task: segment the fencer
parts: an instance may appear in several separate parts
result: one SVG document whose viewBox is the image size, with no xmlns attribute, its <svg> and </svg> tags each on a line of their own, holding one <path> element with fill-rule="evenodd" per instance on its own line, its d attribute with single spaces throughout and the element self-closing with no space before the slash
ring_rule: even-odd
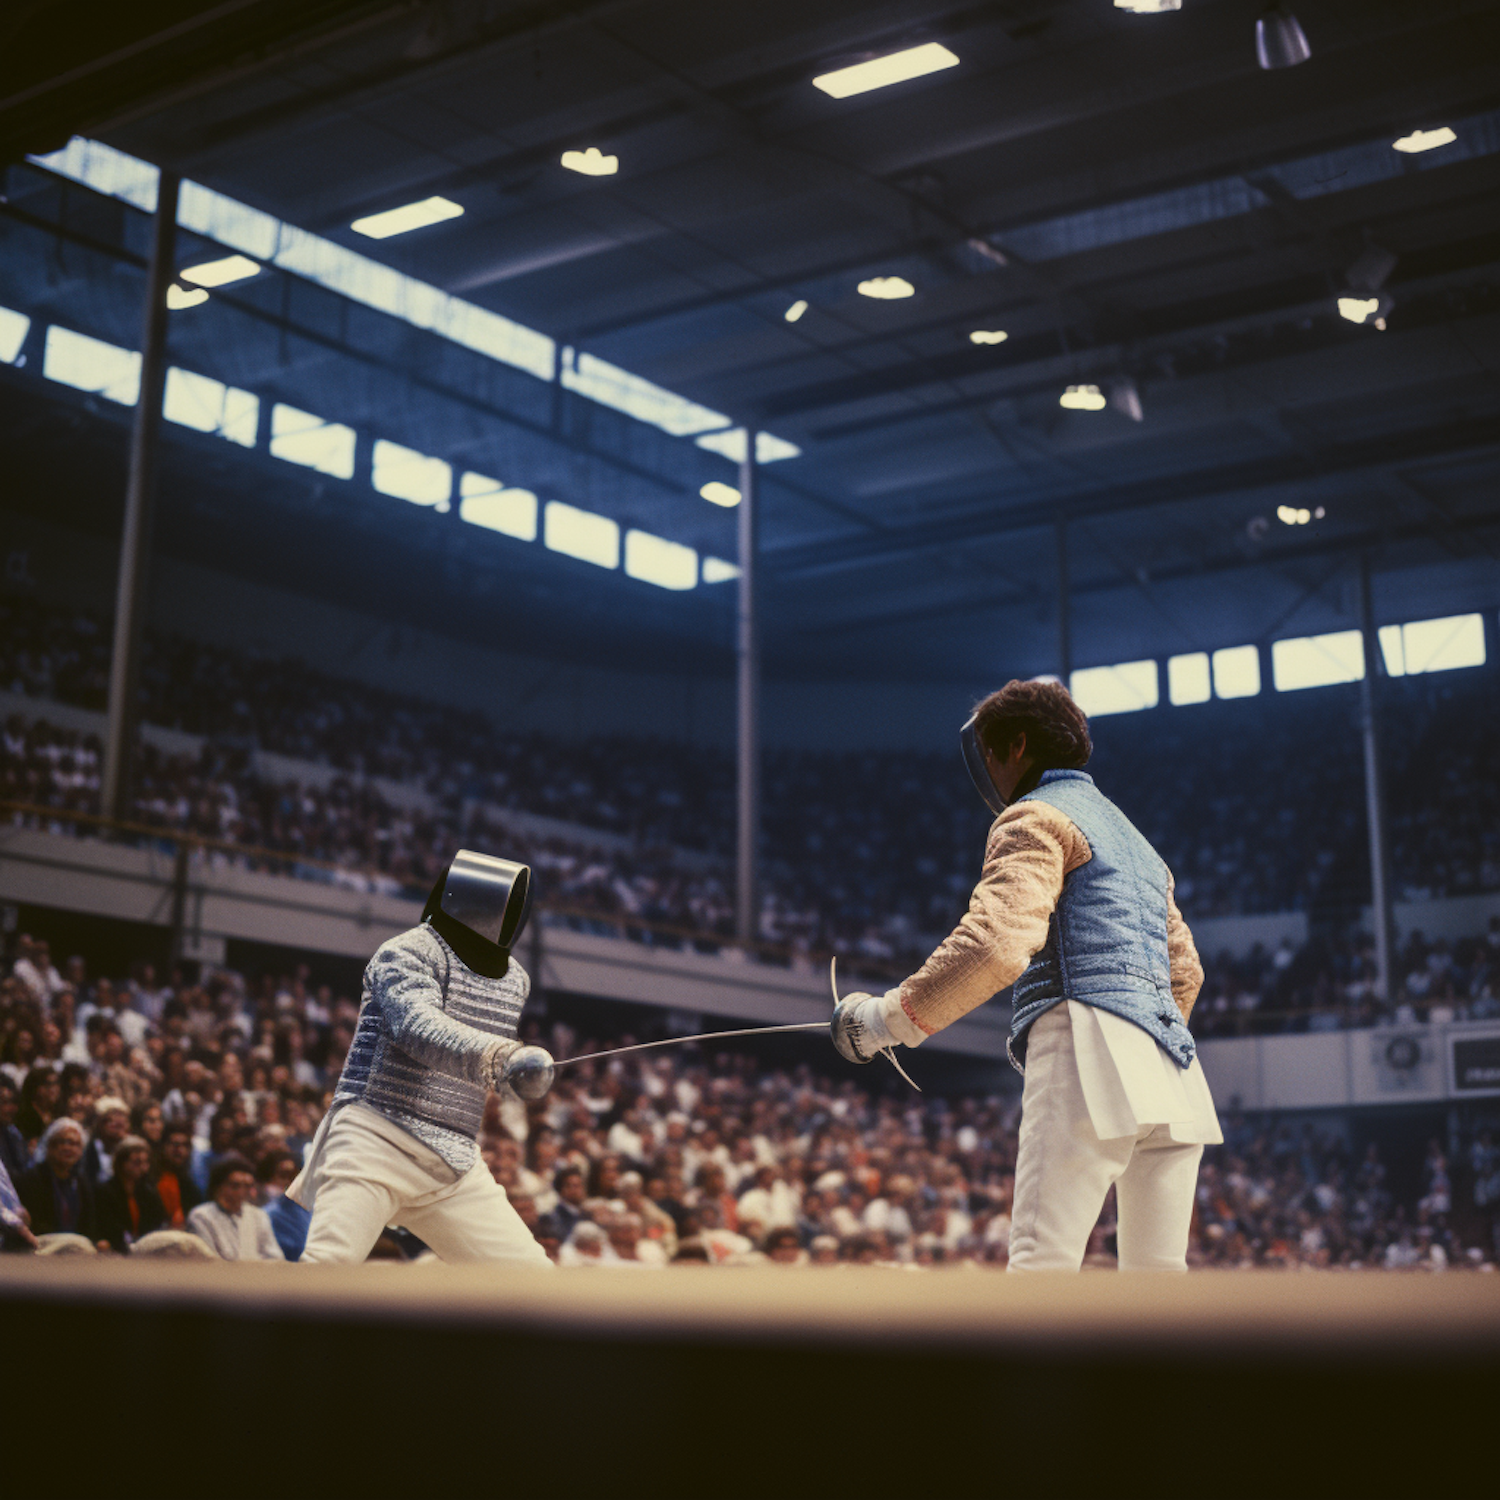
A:
<svg viewBox="0 0 1500 1500">
<path fill-rule="evenodd" d="M 516 1041 L 516 1029 L 531 982 L 510 951 L 530 914 L 531 876 L 527 866 L 461 849 L 432 889 L 419 925 L 383 943 L 367 966 L 357 1027 L 332 1103 L 287 1194 L 312 1212 L 302 1264 L 363 1261 L 387 1225 L 407 1228 L 445 1261 L 497 1261 L 547 1266 L 547 1257 L 479 1156 L 476 1142 L 489 1092 L 509 1081 L 526 1097 L 539 1097 L 551 1083 L 551 1060 L 543 1050 Z"/>
<path fill-rule="evenodd" d="M 1010 1239 L 1010 1270 L 1079 1269 L 1109 1188 L 1116 1186 L 1119 1268 L 1184 1270 L 1201 1151 L 1223 1137 L 1187 1022 L 1204 975 L 1191 934 L 1175 903 L 1173 876 L 1153 847 L 1083 770 L 1093 750 L 1086 715 L 1056 682 L 1012 682 L 980 702 L 960 736 L 974 785 L 993 813 L 981 877 L 964 918 L 916 974 L 882 995 L 849 994 L 837 1007 L 832 1029 L 837 1050 L 852 1061 L 867 1062 L 892 1045 L 914 1046 L 1014 984 L 1008 1052 L 1025 1077 Z"/>
</svg>

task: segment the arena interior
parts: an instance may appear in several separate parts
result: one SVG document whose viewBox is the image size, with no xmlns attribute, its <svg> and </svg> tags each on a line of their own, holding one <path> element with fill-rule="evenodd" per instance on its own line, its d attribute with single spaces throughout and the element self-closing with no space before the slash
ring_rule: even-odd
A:
<svg viewBox="0 0 1500 1500">
<path fill-rule="evenodd" d="M 1493 0 L 813 0 L 704 5 L 672 0 L 17 1 L 0 19 L 0 917 L 1 1470 L 18 1496 L 1467 1495 L 1491 1491 L 1500 1305 L 1500 5 Z M 1223 1128 L 1198 1170 L 1184 1277 L 1122 1272 L 1112 1189 L 1077 1274 L 1009 1275 L 1021 1100 L 1008 988 L 888 1066 L 845 1062 L 826 1032 L 836 993 L 896 993 L 965 916 L 991 833 L 958 742 L 974 705 L 1011 679 L 1060 681 L 1091 720 L 1090 776 L 1167 863 L 1204 972 L 1187 1022 Z M 549 1093 L 488 1092 L 477 1152 L 556 1271 L 445 1264 L 411 1231 L 388 1229 L 362 1266 L 301 1265 L 309 1213 L 286 1195 L 333 1105 L 375 949 L 409 928 L 461 847 L 529 866 L 536 902 L 513 955 L 531 979 L 518 1035 L 559 1059 L 709 1034 L 558 1070 Z"/>
</svg>

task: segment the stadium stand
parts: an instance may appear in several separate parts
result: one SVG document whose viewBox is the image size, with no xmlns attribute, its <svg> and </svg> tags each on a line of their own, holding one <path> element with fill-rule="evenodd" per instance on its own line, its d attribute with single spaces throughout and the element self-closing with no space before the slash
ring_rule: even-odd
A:
<svg viewBox="0 0 1500 1500">
<path fill-rule="evenodd" d="M 1019 1101 L 1015 1094 L 916 1097 L 868 1074 L 834 1073 L 821 1050 L 793 1065 L 709 1045 L 567 1070 L 547 1098 L 528 1108 L 509 1093 L 492 1096 L 481 1142 L 483 1156 L 550 1254 L 565 1264 L 876 1263 L 1006 1265 Z M 148 963 L 109 977 L 71 954 L 59 970 L 45 944 L 20 934 L 0 992 L 0 1130 L 7 1158 L 36 1195 L 46 1184 L 41 1142 L 51 1121 L 71 1117 L 89 1132 L 81 1168 L 94 1190 L 110 1180 L 110 1152 L 129 1129 L 150 1143 L 152 1183 L 171 1175 L 178 1205 L 205 1193 L 214 1163 L 235 1152 L 255 1167 L 265 1205 L 277 1205 L 276 1166 L 288 1151 L 300 1156 L 325 1108 L 351 1038 L 357 1004 L 300 970 L 290 974 L 213 972 L 197 983 L 157 975 Z M 1395 1183 L 1377 1142 L 1359 1118 L 1326 1113 L 1311 1122 L 1225 1112 L 1225 1144 L 1208 1152 L 1200 1184 L 1192 1254 L 1196 1265 L 1426 1269 L 1493 1265 L 1500 1222 L 1500 1150 L 1485 1115 L 1456 1143 L 1430 1142 L 1417 1172 Z M 529 1022 L 530 1034 L 563 1057 L 634 1040 L 551 1018 Z M 1112 1263 L 1112 1211 L 1106 1204 L 1088 1263 Z M 163 1154 L 173 1127 L 191 1132 L 192 1156 L 186 1165 Z M 86 1212 L 74 1228 L 92 1240 L 104 1238 Z M 392 1240 L 383 1253 L 410 1256 L 417 1247 Z M 1500 960 L 1498 933 L 1487 962 Z"/>
</svg>

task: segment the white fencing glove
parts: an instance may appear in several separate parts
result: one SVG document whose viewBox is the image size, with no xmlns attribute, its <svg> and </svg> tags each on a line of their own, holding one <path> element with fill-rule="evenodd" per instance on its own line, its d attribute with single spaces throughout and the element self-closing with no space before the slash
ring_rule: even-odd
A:
<svg viewBox="0 0 1500 1500">
<path fill-rule="evenodd" d="M 900 1044 L 910 1046 L 919 1045 L 926 1035 L 907 1015 L 901 1003 L 900 990 L 898 986 L 877 997 L 856 991 L 844 997 L 836 1007 L 831 1025 L 832 1040 L 840 1055 L 853 1062 L 868 1063 L 881 1053 Z"/>
</svg>

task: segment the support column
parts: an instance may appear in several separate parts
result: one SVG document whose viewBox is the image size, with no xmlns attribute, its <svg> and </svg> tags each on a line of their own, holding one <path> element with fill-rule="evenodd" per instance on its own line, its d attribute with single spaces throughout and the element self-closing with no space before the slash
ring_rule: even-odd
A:
<svg viewBox="0 0 1500 1500">
<path fill-rule="evenodd" d="M 148 266 L 139 390 L 133 421 L 117 590 L 101 804 L 104 816 L 125 821 L 131 810 L 131 770 L 137 733 L 139 670 L 147 607 L 147 589 L 158 444 L 166 370 L 167 288 L 172 281 L 179 178 L 165 170 L 160 173 L 151 253 Z"/>
<path fill-rule="evenodd" d="M 1058 674 L 1064 686 L 1069 687 L 1072 667 L 1070 584 L 1068 545 L 1068 523 L 1065 516 L 1060 516 L 1056 524 L 1056 545 L 1058 608 L 1057 616 L 1058 634 Z"/>
<path fill-rule="evenodd" d="M 758 530 L 758 478 L 756 457 L 757 431 L 747 426 L 745 455 L 740 468 L 738 518 L 737 661 L 737 783 L 736 937 L 743 943 L 753 942 L 758 934 L 758 861 L 760 770 L 759 684 L 759 652 L 757 606 Z"/>
<path fill-rule="evenodd" d="M 1360 687 L 1361 722 L 1364 758 L 1367 820 L 1371 875 L 1371 897 L 1377 968 L 1376 991 L 1380 1000 L 1388 1005 L 1393 1001 L 1395 945 L 1395 931 L 1392 903 L 1383 760 L 1376 680 L 1383 667 L 1373 609 L 1369 552 L 1360 553 L 1360 602 L 1365 668 Z"/>
</svg>

